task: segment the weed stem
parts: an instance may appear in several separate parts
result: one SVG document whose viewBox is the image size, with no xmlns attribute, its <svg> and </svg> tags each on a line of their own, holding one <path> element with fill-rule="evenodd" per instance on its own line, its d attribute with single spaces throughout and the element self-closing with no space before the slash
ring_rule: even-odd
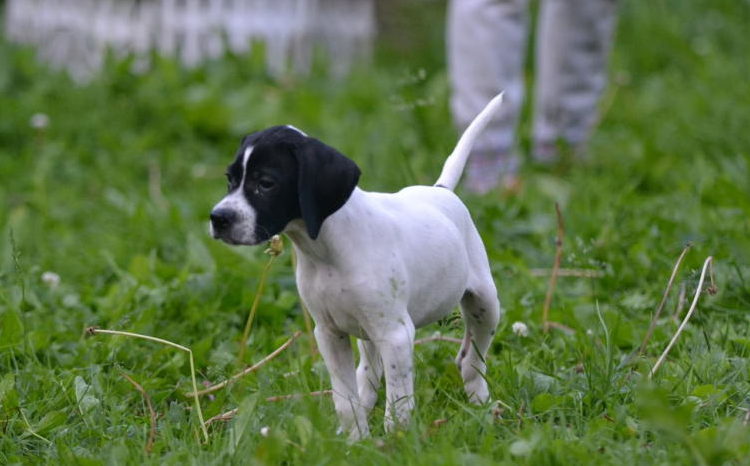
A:
<svg viewBox="0 0 750 466">
<path fill-rule="evenodd" d="M 700 296 L 703 290 L 703 285 L 705 278 L 706 272 L 710 267 L 712 271 L 713 256 L 709 256 L 704 263 L 699 281 L 691 306 L 681 324 L 674 335 L 662 354 L 657 361 L 649 373 L 648 377 L 650 380 L 662 364 L 667 355 L 679 337 L 696 308 Z M 709 290 L 712 294 L 715 290 L 715 286 L 713 280 L 713 274 L 711 271 L 711 284 Z"/>
<path fill-rule="evenodd" d="M 287 341 L 274 351 L 257 363 L 252 366 L 246 368 L 224 381 L 200 391 L 199 392 L 195 386 L 193 392 L 187 393 L 184 396 L 191 397 L 197 397 L 212 393 L 221 389 L 234 382 L 244 376 L 259 369 L 264 365 L 286 349 L 303 333 L 297 330 Z"/>
<path fill-rule="evenodd" d="M 543 314 L 542 319 L 543 329 L 545 333 L 549 331 L 549 325 L 548 321 L 549 317 L 549 311 L 552 299 L 555 289 L 561 261 L 562 253 L 563 240 L 565 232 L 563 219 L 559 205 L 556 201 L 555 206 L 557 221 L 557 234 L 555 243 L 556 247 L 555 258 L 543 307 Z"/>
<path fill-rule="evenodd" d="M 249 335 L 263 291 L 269 270 L 275 260 L 283 251 L 283 243 L 280 236 L 274 234 L 269 243 L 269 248 L 265 251 L 270 257 L 263 270 L 260 279 L 252 305 L 244 328 L 242 337 L 240 341 L 240 346 L 238 358 L 238 363 L 242 365 Z"/>
<path fill-rule="evenodd" d="M 650 323 L 649 327 L 639 350 L 638 354 L 642 356 L 655 328 L 659 317 L 665 305 L 679 268 L 685 256 L 691 247 L 692 246 L 689 242 L 685 247 L 674 265 L 672 273 L 668 282 L 661 301 Z"/>
</svg>

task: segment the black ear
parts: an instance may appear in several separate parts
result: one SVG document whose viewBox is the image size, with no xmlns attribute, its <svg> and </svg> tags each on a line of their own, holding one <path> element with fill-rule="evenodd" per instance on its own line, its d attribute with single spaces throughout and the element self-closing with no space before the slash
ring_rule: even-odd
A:
<svg viewBox="0 0 750 466">
<path fill-rule="evenodd" d="M 299 168 L 298 177 L 298 191 L 301 216 L 305 223 L 308 234 L 312 239 L 316 239 L 324 220 L 344 205 L 356 186 L 361 172 L 355 163 L 333 148 L 313 138 L 306 137 L 304 141 L 299 143 L 295 152 Z"/>
</svg>

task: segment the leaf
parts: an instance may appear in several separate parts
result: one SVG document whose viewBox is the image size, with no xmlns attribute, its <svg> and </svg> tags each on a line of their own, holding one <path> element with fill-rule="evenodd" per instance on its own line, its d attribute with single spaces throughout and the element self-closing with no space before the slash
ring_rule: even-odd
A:
<svg viewBox="0 0 750 466">
<path fill-rule="evenodd" d="M 74 380 L 76 398 L 80 411 L 85 414 L 88 413 L 100 405 L 100 400 L 93 395 L 93 389 L 91 385 L 87 384 L 85 380 L 80 376 L 76 376 Z"/>
<path fill-rule="evenodd" d="M 257 394 L 245 399 L 238 408 L 238 414 L 234 421 L 232 429 L 232 437 L 233 441 L 231 447 L 233 449 L 237 447 L 243 438 L 245 431 L 249 426 L 253 417 L 258 398 Z"/>
<path fill-rule="evenodd" d="M 708 398 L 714 395 L 721 393 L 722 392 L 713 385 L 709 384 L 701 385 L 694 388 L 691 394 L 694 396 L 701 398 Z"/>
</svg>

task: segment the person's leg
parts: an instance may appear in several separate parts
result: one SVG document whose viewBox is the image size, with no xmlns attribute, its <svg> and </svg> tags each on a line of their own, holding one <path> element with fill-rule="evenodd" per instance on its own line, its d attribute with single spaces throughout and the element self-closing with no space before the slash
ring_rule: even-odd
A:
<svg viewBox="0 0 750 466">
<path fill-rule="evenodd" d="M 448 63 L 452 92 L 451 105 L 454 121 L 459 130 L 463 131 L 493 96 L 504 90 L 504 101 L 498 116 L 490 123 L 477 140 L 467 168 L 467 189 L 477 192 L 486 192 L 500 182 L 503 175 L 516 173 L 519 162 L 514 150 L 515 132 L 524 92 L 523 68 L 528 31 L 528 0 L 453 0 L 449 3 L 447 37 Z"/>
<path fill-rule="evenodd" d="M 606 84 L 608 55 L 611 47 L 616 16 L 617 0 L 543 0 L 538 25 L 538 39 L 536 47 L 536 72 L 534 116 L 534 142 L 533 155 L 536 160 L 543 162 L 553 160 L 557 155 L 557 144 L 561 140 L 576 151 L 583 151 L 597 117 L 597 104 Z"/>
</svg>

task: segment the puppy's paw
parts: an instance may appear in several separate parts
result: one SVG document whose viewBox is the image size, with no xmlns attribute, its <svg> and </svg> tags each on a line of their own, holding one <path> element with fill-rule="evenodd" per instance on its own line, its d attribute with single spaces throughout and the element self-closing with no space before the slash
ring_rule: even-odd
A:
<svg viewBox="0 0 750 466">
<path fill-rule="evenodd" d="M 478 405 L 486 403 L 490 398 L 487 382 L 481 376 L 469 381 L 465 385 L 465 390 L 470 402 Z"/>
<path fill-rule="evenodd" d="M 359 428 L 356 426 L 346 429 L 340 425 L 336 432 L 337 435 L 343 435 L 348 432 L 347 439 L 348 443 L 355 443 L 370 436 L 369 427 L 364 425 L 364 428 Z"/>
</svg>

